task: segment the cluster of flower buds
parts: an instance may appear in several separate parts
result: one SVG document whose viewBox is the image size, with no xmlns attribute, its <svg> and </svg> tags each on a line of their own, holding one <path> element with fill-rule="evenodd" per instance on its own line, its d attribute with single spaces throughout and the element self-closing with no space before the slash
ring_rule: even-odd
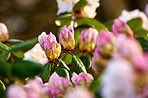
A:
<svg viewBox="0 0 148 98">
<path fill-rule="evenodd" d="M 8 40 L 9 36 L 8 34 L 8 30 L 5 24 L 4 23 L 0 23 L 0 42 L 3 42 Z"/>
<path fill-rule="evenodd" d="M 45 52 L 47 57 L 48 57 L 50 61 L 54 61 L 55 60 L 60 56 L 61 52 L 61 45 L 57 43 L 56 38 L 50 31 L 50 34 L 48 35 L 47 36 L 45 32 L 43 32 L 40 36 L 39 34 L 38 40 L 40 44 L 40 45 Z"/>
<path fill-rule="evenodd" d="M 96 43 L 96 38 L 98 34 L 98 31 L 96 29 L 92 28 L 87 28 L 89 29 L 84 29 L 82 30 L 80 35 L 79 38 L 79 49 L 82 51 L 88 52 L 92 52 L 94 50 Z"/>
<path fill-rule="evenodd" d="M 47 36 L 45 32 L 43 32 L 40 36 L 39 34 L 38 40 L 40 44 L 40 45 L 46 54 L 46 55 L 50 61 L 54 61 L 54 60 L 58 59 L 59 55 L 60 57 L 61 51 L 61 44 L 65 50 L 70 51 L 74 49 L 75 45 L 74 35 L 74 31 L 72 26 L 69 26 L 68 28 L 65 26 L 64 26 L 61 31 L 59 37 L 60 44 L 57 43 L 56 38 L 50 31 L 50 34 L 48 35 Z"/>
<path fill-rule="evenodd" d="M 85 73 L 83 72 L 78 75 L 74 72 L 72 75 L 72 78 L 71 79 L 74 84 L 80 86 L 84 86 L 88 87 L 91 83 L 93 80 L 94 80 L 92 75 L 88 73 Z"/>
<path fill-rule="evenodd" d="M 65 50 L 73 50 L 75 46 L 74 33 L 74 31 L 72 26 L 69 26 L 68 28 L 65 26 L 64 26 L 61 31 L 59 36 L 59 40 L 61 44 Z"/>
<path fill-rule="evenodd" d="M 125 34 L 130 37 L 133 37 L 133 32 L 128 25 L 124 22 L 118 19 L 116 19 L 115 18 L 114 23 L 112 27 L 113 32 L 116 34 L 123 34 L 121 33 Z"/>
</svg>

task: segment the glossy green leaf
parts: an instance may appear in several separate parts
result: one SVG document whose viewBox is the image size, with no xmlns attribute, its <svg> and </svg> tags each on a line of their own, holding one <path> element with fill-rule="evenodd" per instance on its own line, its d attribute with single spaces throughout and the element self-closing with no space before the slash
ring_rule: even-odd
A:
<svg viewBox="0 0 148 98">
<path fill-rule="evenodd" d="M 83 8 L 88 4 L 87 0 L 80 0 L 78 3 L 77 2 L 73 8 L 73 11 L 77 11 Z"/>
<path fill-rule="evenodd" d="M 85 67 L 82 61 L 76 56 L 72 56 L 72 60 L 75 68 L 77 72 L 81 73 L 82 72 L 87 72 Z"/>
<path fill-rule="evenodd" d="M 135 31 L 139 31 L 142 27 L 142 19 L 140 18 L 136 18 L 129 20 L 127 23 L 130 27 L 132 29 Z"/>
<path fill-rule="evenodd" d="M 99 32 L 102 30 L 104 30 L 108 31 L 108 29 L 101 23 L 95 19 L 86 17 L 80 17 L 76 19 L 76 21 L 79 27 L 79 25 L 89 24 L 87 25 L 93 25 L 95 29 Z"/>
<path fill-rule="evenodd" d="M 81 56 L 80 58 L 84 65 L 87 70 L 91 67 L 91 60 L 90 56 Z"/>
<path fill-rule="evenodd" d="M 77 46 L 79 42 L 79 38 L 81 30 L 82 29 L 75 29 L 75 35 L 74 33 L 75 42 L 75 46 Z"/>
<path fill-rule="evenodd" d="M 60 77 L 64 77 L 65 78 L 70 79 L 69 73 L 66 69 L 62 68 L 56 68 L 56 72 Z"/>
<path fill-rule="evenodd" d="M 89 88 L 94 94 L 96 93 L 101 85 L 101 81 L 99 76 L 95 77 L 93 82 L 91 84 Z"/>
<path fill-rule="evenodd" d="M 77 29 L 81 29 L 90 28 L 94 28 L 94 25 L 84 24 L 82 25 L 80 25 L 75 28 Z"/>
<path fill-rule="evenodd" d="M 135 18 L 133 19 L 128 21 L 127 23 L 134 32 L 136 35 L 136 36 L 141 37 L 142 37 L 146 40 L 148 40 L 148 35 L 147 37 L 148 31 L 144 29 L 143 30 L 142 23 L 143 23 L 141 18 Z"/>
<path fill-rule="evenodd" d="M 25 42 L 18 44 L 10 49 L 9 48 L 9 52 L 11 52 L 19 50 L 26 50 L 32 48 L 37 42 L 37 38 L 33 38 L 33 39 L 25 41 Z"/>
<path fill-rule="evenodd" d="M 24 58 L 24 52 L 20 50 L 12 52 L 12 54 L 19 58 Z"/>
<path fill-rule="evenodd" d="M 5 42 L 8 44 L 13 44 L 11 45 L 21 43 L 25 41 L 22 40 L 14 39 L 9 39 L 9 40 Z"/>
<path fill-rule="evenodd" d="M 69 26 L 71 22 L 72 16 L 71 14 L 65 14 L 59 17 L 55 20 L 55 24 L 58 26 L 62 26 L 61 25 L 63 26 L 65 25 Z"/>
<path fill-rule="evenodd" d="M 14 61 L 14 63 L 12 65 L 12 74 L 17 76 L 22 79 L 24 79 L 28 77 L 33 77 L 39 73 L 42 69 L 42 65 L 38 63 L 32 61 L 24 60 L 18 60 Z"/>
<path fill-rule="evenodd" d="M 0 80 L 0 98 L 6 98 L 6 88 L 3 82 Z"/>
<path fill-rule="evenodd" d="M 71 54 L 66 53 L 62 55 L 65 55 L 64 61 L 66 64 L 70 64 L 72 62 L 72 58 Z"/>
<path fill-rule="evenodd" d="M 67 66 L 63 60 L 59 59 L 60 62 L 62 67 L 67 68 L 65 69 L 69 70 L 71 69 Z"/>
<path fill-rule="evenodd" d="M 46 63 L 43 68 L 39 76 L 42 78 L 43 82 L 47 82 L 49 78 L 51 71 L 52 63 Z"/>
<path fill-rule="evenodd" d="M 0 50 L 5 51 L 6 51 L 10 49 L 11 48 L 1 42 L 0 43 Z"/>
<path fill-rule="evenodd" d="M 0 58 L 0 76 L 5 77 L 9 77 L 11 72 L 10 73 L 10 68 L 8 64 L 4 59 Z"/>
<path fill-rule="evenodd" d="M 136 40 L 138 40 L 138 41 L 141 45 L 144 51 L 148 50 L 148 40 L 145 40 L 145 39 L 141 37 L 137 37 Z"/>
</svg>

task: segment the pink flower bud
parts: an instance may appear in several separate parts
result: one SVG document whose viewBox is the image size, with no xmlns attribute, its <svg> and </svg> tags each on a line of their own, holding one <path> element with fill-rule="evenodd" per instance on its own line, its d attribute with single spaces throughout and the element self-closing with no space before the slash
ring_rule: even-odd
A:
<svg viewBox="0 0 148 98">
<path fill-rule="evenodd" d="M 93 53 L 93 57 L 91 61 L 91 66 L 93 70 L 97 73 L 100 71 L 102 70 L 100 69 L 104 69 L 106 65 L 107 61 L 101 57 L 100 53 L 98 51 L 96 47 Z"/>
<path fill-rule="evenodd" d="M 123 35 L 118 36 L 116 38 L 115 47 L 117 48 L 117 52 L 118 52 L 120 56 L 126 58 L 131 59 L 138 56 L 142 56 L 142 49 L 139 43 L 135 40 L 130 38 Z"/>
<path fill-rule="evenodd" d="M 5 24 L 1 23 L 0 24 L 0 42 L 2 42 L 7 41 L 9 37 L 8 32 L 8 30 Z"/>
<path fill-rule="evenodd" d="M 118 19 L 116 19 L 115 18 L 114 23 L 112 27 L 114 33 L 119 34 L 123 33 L 127 35 L 128 36 L 133 37 L 133 33 L 129 26 L 124 22 Z"/>
<path fill-rule="evenodd" d="M 27 98 L 40 98 L 42 95 L 41 87 L 42 87 L 37 81 L 29 80 L 25 86 L 24 86 L 27 92 Z"/>
<path fill-rule="evenodd" d="M 115 50 L 114 46 L 113 46 L 115 38 L 114 34 L 113 33 L 102 30 L 100 33 L 101 34 L 98 34 L 96 43 L 96 47 L 100 54 L 104 56 L 110 56 Z"/>
<path fill-rule="evenodd" d="M 90 52 L 93 51 L 94 47 L 95 49 L 96 42 L 96 38 L 98 34 L 98 31 L 97 30 L 93 28 L 88 28 L 90 29 L 84 29 L 82 30 L 80 35 L 79 38 L 79 49 L 82 51 Z"/>
<path fill-rule="evenodd" d="M 73 50 L 75 46 L 74 33 L 73 27 L 71 26 L 68 27 L 68 28 L 65 26 L 64 26 L 61 31 L 59 36 L 59 40 L 64 49 L 69 50 Z"/>
<path fill-rule="evenodd" d="M 64 78 L 58 76 L 56 72 L 54 72 L 49 79 L 49 87 L 53 88 L 54 92 L 55 95 L 59 97 L 64 95 L 66 91 L 67 91 L 72 88 L 72 84 L 71 83 L 68 79 Z"/>
<path fill-rule="evenodd" d="M 78 75 L 75 73 L 72 74 L 72 79 L 71 77 L 72 82 L 76 85 L 85 86 L 89 86 L 93 80 L 93 76 L 91 74 L 82 72 L 83 73 L 81 73 Z"/>
<path fill-rule="evenodd" d="M 10 86 L 9 87 L 7 91 L 7 98 L 27 98 L 27 95 L 25 91 L 22 86 L 23 85 L 16 84 L 14 84 Z"/>
<path fill-rule="evenodd" d="M 43 32 L 40 36 L 39 34 L 38 40 L 40 44 L 40 45 L 44 51 L 45 51 L 46 55 L 50 61 L 54 61 L 55 60 L 60 56 L 61 52 L 61 45 L 57 43 L 56 38 L 50 31 L 50 34 L 48 35 L 47 36 L 45 32 Z"/>
</svg>

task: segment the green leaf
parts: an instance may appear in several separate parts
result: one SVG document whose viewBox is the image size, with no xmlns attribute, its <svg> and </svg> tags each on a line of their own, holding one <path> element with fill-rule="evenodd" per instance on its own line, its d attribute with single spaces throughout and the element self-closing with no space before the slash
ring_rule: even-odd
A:
<svg viewBox="0 0 148 98">
<path fill-rule="evenodd" d="M 101 23 L 95 19 L 86 17 L 80 17 L 76 19 L 76 21 L 79 27 L 79 25 L 89 24 L 87 25 L 93 25 L 95 29 L 99 32 L 102 30 L 104 30 L 108 31 L 108 29 Z"/>
<path fill-rule="evenodd" d="M 98 76 L 96 77 L 95 77 L 93 82 L 91 84 L 89 88 L 94 94 L 96 93 L 101 85 L 100 81 L 100 77 Z"/>
<path fill-rule="evenodd" d="M 62 66 L 68 70 L 70 70 L 68 66 L 67 66 L 63 60 L 59 59 L 60 62 Z"/>
<path fill-rule="evenodd" d="M 76 56 L 72 56 L 72 60 L 75 68 L 77 71 L 77 72 L 81 73 L 82 72 L 87 72 L 85 67 L 81 60 Z"/>
<path fill-rule="evenodd" d="M 75 29 L 75 35 L 74 33 L 75 42 L 75 46 L 77 46 L 79 42 L 79 38 L 81 30 L 82 29 Z"/>
<path fill-rule="evenodd" d="M 11 52 L 19 50 L 26 50 L 32 48 L 37 42 L 37 38 L 33 38 L 33 39 L 26 41 L 22 43 L 18 44 L 10 49 L 9 48 L 9 52 Z"/>
<path fill-rule="evenodd" d="M 75 28 L 77 29 L 81 29 L 90 28 L 94 28 L 94 25 L 84 24 L 82 25 L 80 25 Z"/>
<path fill-rule="evenodd" d="M 24 60 L 18 60 L 14 61 L 14 63 L 12 65 L 12 71 L 13 75 L 15 75 L 22 79 L 24 79 L 28 77 L 32 77 L 31 78 L 38 74 L 42 69 L 42 65 L 38 63 L 32 61 Z"/>
<path fill-rule="evenodd" d="M 6 88 L 3 82 L 0 80 L 0 98 L 6 98 Z"/>
<path fill-rule="evenodd" d="M 72 60 L 72 55 L 67 53 L 66 53 L 62 55 L 65 55 L 64 61 L 66 64 L 70 64 Z"/>
<path fill-rule="evenodd" d="M 142 37 L 137 37 L 136 40 L 138 40 L 138 41 L 141 45 L 144 51 L 148 50 L 148 40 L 146 40 Z"/>
<path fill-rule="evenodd" d="M 3 77 L 9 77 L 10 75 L 10 68 L 8 64 L 4 59 L 0 58 L 0 75 Z"/>
<path fill-rule="evenodd" d="M 91 66 L 91 57 L 87 56 L 81 56 L 80 58 L 83 63 L 84 64 L 86 69 L 88 70 Z"/>
<path fill-rule="evenodd" d="M 11 54 L 7 51 L 5 51 L 1 54 L 1 58 L 5 59 L 3 60 L 8 60 Z"/>
<path fill-rule="evenodd" d="M 42 78 L 43 82 L 47 82 L 49 78 L 51 71 L 51 69 L 52 63 L 46 63 L 43 68 L 39 76 Z"/>
<path fill-rule="evenodd" d="M 24 52 L 20 50 L 17 51 L 13 52 L 12 53 L 12 54 L 19 58 L 24 58 Z"/>
<path fill-rule="evenodd" d="M 61 77 L 62 77 L 66 78 L 70 80 L 69 72 L 65 69 L 63 68 L 56 68 L 56 73 Z"/>
<path fill-rule="evenodd" d="M 135 18 L 133 19 L 128 21 L 127 23 L 132 30 L 133 30 L 136 35 L 136 36 L 141 37 L 142 37 L 147 40 L 148 40 L 148 35 L 147 37 L 148 31 L 144 29 L 143 30 L 142 23 L 143 23 L 141 18 Z"/>
<path fill-rule="evenodd" d="M 130 27 L 132 29 L 135 31 L 139 31 L 142 27 L 142 19 L 140 18 L 136 18 L 129 20 L 127 23 Z"/>
<path fill-rule="evenodd" d="M 78 3 L 77 2 L 73 8 L 73 11 L 77 11 L 82 9 L 83 8 L 88 4 L 87 0 L 80 0 Z"/>
<path fill-rule="evenodd" d="M 71 22 L 72 18 L 72 15 L 70 14 L 65 14 L 59 17 L 55 20 L 55 24 L 58 26 L 64 25 L 68 25 L 69 26 Z"/>
<path fill-rule="evenodd" d="M 8 44 L 13 44 L 11 45 L 21 43 L 25 41 L 22 40 L 14 39 L 9 39 L 9 40 L 5 42 Z"/>
<path fill-rule="evenodd" d="M 6 51 L 10 49 L 11 48 L 1 42 L 0 43 L 0 50 L 5 51 Z"/>
<path fill-rule="evenodd" d="M 113 22 L 115 20 L 109 20 L 103 23 L 105 27 L 106 26 L 108 29 L 108 30 L 112 32 L 112 28 Z"/>
</svg>

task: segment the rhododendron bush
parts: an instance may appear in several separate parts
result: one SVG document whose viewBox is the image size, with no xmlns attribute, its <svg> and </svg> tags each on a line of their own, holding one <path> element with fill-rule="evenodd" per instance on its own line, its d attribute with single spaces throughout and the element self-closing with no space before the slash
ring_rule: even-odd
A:
<svg viewBox="0 0 148 98">
<path fill-rule="evenodd" d="M 144 12 L 138 10 L 128 11 L 124 10 L 119 18 L 101 23 L 97 20 L 93 18 L 97 15 L 96 10 L 100 5 L 98 0 L 56 0 L 58 5 L 57 15 L 60 15 L 55 21 L 55 23 L 59 28 L 58 32 L 42 32 L 38 37 L 25 41 L 17 39 L 9 39 L 9 33 L 7 27 L 4 23 L 0 23 L 0 98 L 70 98 L 116 98 L 147 98 L 148 96 L 148 51 L 148 19 Z M 148 10 L 146 6 L 146 14 L 148 14 Z M 63 13 L 62 15 L 59 14 Z"/>
</svg>

